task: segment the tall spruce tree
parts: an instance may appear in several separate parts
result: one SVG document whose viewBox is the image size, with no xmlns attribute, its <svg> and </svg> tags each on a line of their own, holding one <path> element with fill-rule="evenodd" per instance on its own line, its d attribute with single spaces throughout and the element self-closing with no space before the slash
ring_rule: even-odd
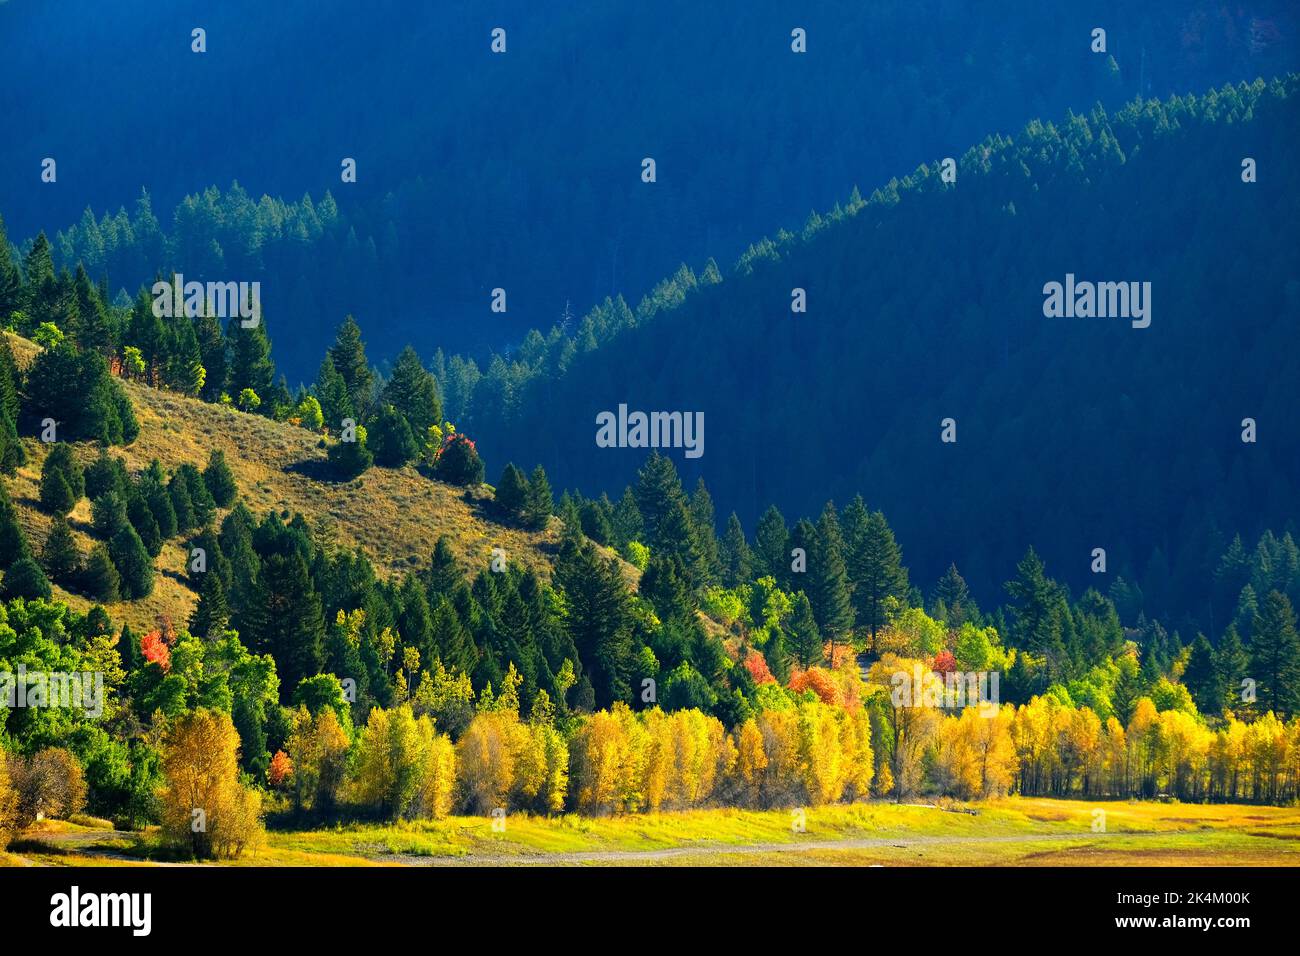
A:
<svg viewBox="0 0 1300 956">
<path fill-rule="evenodd" d="M 1254 619 L 1251 642 L 1251 670 L 1257 684 L 1258 703 L 1262 712 L 1274 711 L 1283 720 L 1300 709 L 1300 637 L 1297 633 L 1295 613 L 1287 596 L 1274 589 L 1268 593 Z"/>
<path fill-rule="evenodd" d="M 784 517 L 774 504 L 765 510 L 757 525 L 754 551 L 755 573 L 760 576 L 772 576 L 779 584 L 788 581 L 790 567 L 789 546 L 789 534 Z"/>
<path fill-rule="evenodd" d="M 739 518 L 734 511 L 729 516 L 721 547 L 721 556 L 723 567 L 723 585 L 729 588 L 736 588 L 751 581 L 752 569 L 752 556 Z"/>
<path fill-rule="evenodd" d="M 809 555 L 808 575 L 811 592 L 809 597 L 823 637 L 831 642 L 831 663 L 834 663 L 836 642 L 847 639 L 854 622 L 854 612 L 850 599 L 848 579 L 844 557 L 844 547 L 834 502 L 827 502 L 819 519 Z"/>
<path fill-rule="evenodd" d="M 329 358 L 345 384 L 352 408 L 357 413 L 363 416 L 368 414 L 372 396 L 373 374 L 369 366 L 360 329 L 354 318 L 349 313 L 338 329 L 334 343 L 329 350 Z M 334 427 L 338 427 L 336 422 L 326 420 Z"/>
<path fill-rule="evenodd" d="M 418 439 L 422 439 L 430 425 L 439 424 L 442 420 L 442 411 L 438 388 L 433 376 L 423 367 L 415 350 L 408 344 L 400 354 L 394 365 L 392 375 L 383 390 L 382 397 L 384 402 L 392 405 L 406 420 L 411 430 Z"/>
<path fill-rule="evenodd" d="M 52 524 L 42 549 L 41 556 L 42 565 L 52 581 L 64 587 L 70 587 L 76 579 L 80 569 L 81 557 L 67 519 L 59 516 Z"/>
<path fill-rule="evenodd" d="M 855 550 L 850 553 L 846 562 L 852 589 L 852 596 L 858 623 L 871 631 L 870 652 L 875 655 L 878 631 L 888 623 L 887 612 L 889 598 L 904 601 L 908 593 L 908 574 L 902 563 L 902 555 L 893 534 L 882 512 L 876 511 L 871 514 Z"/>
</svg>

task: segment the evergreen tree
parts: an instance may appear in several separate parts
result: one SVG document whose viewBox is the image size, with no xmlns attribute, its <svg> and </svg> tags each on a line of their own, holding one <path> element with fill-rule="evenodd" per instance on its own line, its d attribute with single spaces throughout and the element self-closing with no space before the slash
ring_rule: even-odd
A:
<svg viewBox="0 0 1300 956">
<path fill-rule="evenodd" d="M 554 505 L 551 488 L 544 470 L 539 463 L 534 469 L 529 478 L 526 502 L 523 511 L 523 517 L 527 526 L 534 529 L 544 529 L 549 521 Z"/>
<path fill-rule="evenodd" d="M 1213 648 L 1202 632 L 1193 644 L 1183 676 L 1184 683 L 1201 713 L 1206 714 L 1216 714 L 1220 712 L 1224 697 L 1224 689 L 1220 681 Z"/>
<path fill-rule="evenodd" d="M 213 315 L 205 315 L 196 320 L 195 333 L 198 349 L 199 361 L 205 373 L 199 395 L 204 401 L 216 403 L 229 384 L 228 344 L 219 319 Z"/>
<path fill-rule="evenodd" d="M 436 541 L 426 582 L 430 605 L 435 606 L 438 598 L 451 596 L 463 580 L 463 574 L 452 553 L 449 536 L 441 535 Z"/>
<path fill-rule="evenodd" d="M 59 516 L 68 515 L 76 505 L 77 499 L 62 470 L 48 467 L 50 458 L 46 458 L 46 464 L 43 468 L 39 486 L 39 497 L 41 508 L 48 513 Z"/>
<path fill-rule="evenodd" d="M 517 517 L 521 515 L 526 505 L 529 491 L 527 479 L 519 468 L 512 463 L 507 463 L 495 488 L 494 501 L 499 511 L 509 517 Z"/>
<path fill-rule="evenodd" d="M 1251 645 L 1252 658 L 1251 669 L 1257 683 L 1258 702 L 1262 712 L 1274 711 L 1280 718 L 1287 718 L 1300 707 L 1300 637 L 1297 633 L 1295 613 L 1287 596 L 1276 590 L 1269 592 L 1253 622 Z"/>
<path fill-rule="evenodd" d="M 342 481 L 353 480 L 369 469 L 374 462 L 374 456 L 367 446 L 367 434 L 363 427 L 357 425 L 354 440 L 348 441 L 339 441 L 330 445 L 327 450 L 327 458 L 337 478 Z"/>
<path fill-rule="evenodd" d="M 447 669 L 469 674 L 474 671 L 477 663 L 477 652 L 472 641 L 461 622 L 454 606 L 448 597 L 441 596 L 434 607 L 431 618 L 431 642 L 434 658 L 440 661 Z"/>
<path fill-rule="evenodd" d="M 167 484 L 167 491 L 175 514 L 178 532 L 184 534 L 199 526 L 190 496 L 188 486 L 183 475 L 174 472 Z"/>
<path fill-rule="evenodd" d="M 234 502 L 237 490 L 233 474 L 221 450 L 212 450 L 208 463 L 203 472 L 203 480 L 217 506 L 223 508 L 230 507 Z"/>
<path fill-rule="evenodd" d="M 195 466 L 184 462 L 176 470 L 174 478 L 183 482 L 190 502 L 192 513 L 192 523 L 190 528 L 206 527 L 215 518 L 217 505 L 202 472 Z"/>
<path fill-rule="evenodd" d="M 434 377 L 424 369 L 414 349 L 408 344 L 400 354 L 394 366 L 392 376 L 383 389 L 383 401 L 392 405 L 405 419 L 414 435 L 423 436 L 431 425 L 440 424 L 442 420 L 441 402 Z"/>
<path fill-rule="evenodd" d="M 225 587 L 220 574 L 210 570 L 204 575 L 197 604 L 189 622 L 190 633 L 204 639 L 214 639 L 220 637 L 229 622 L 231 615 Z"/>
<path fill-rule="evenodd" d="M 0 584 L 0 597 L 8 601 L 19 597 L 29 600 L 39 599 L 50 600 L 52 596 L 51 586 L 40 566 L 29 555 L 19 559 L 4 572 L 3 580 Z"/>
<path fill-rule="evenodd" d="M 613 546 L 615 539 L 613 520 L 614 506 L 605 493 L 598 499 L 584 502 L 579 509 L 579 521 L 584 534 L 596 543 L 606 546 Z"/>
<path fill-rule="evenodd" d="M 95 535 L 104 540 L 108 540 L 128 522 L 127 505 L 116 491 L 109 491 L 92 501 L 92 527 Z"/>
<path fill-rule="evenodd" d="M 356 419 L 357 415 L 346 382 L 337 370 L 331 357 L 327 354 L 321 365 L 313 391 L 321 407 L 322 417 L 326 428 L 335 433 L 341 430 L 344 419 Z"/>
<path fill-rule="evenodd" d="M 965 582 L 953 562 L 937 584 L 932 597 L 932 604 L 935 608 L 941 605 L 945 610 L 945 622 L 952 628 L 957 629 L 965 622 L 971 620 L 978 613 Z"/>
<path fill-rule="evenodd" d="M 124 599 L 133 600 L 147 596 L 152 592 L 154 571 L 151 559 L 139 535 L 131 524 L 127 524 L 116 533 L 109 543 L 108 551 L 120 578 L 119 589 Z"/>
<path fill-rule="evenodd" d="M 372 452 L 376 463 L 384 467 L 399 468 L 416 457 L 420 449 L 406 419 L 391 405 L 385 405 L 379 411 L 376 417 L 367 430 L 367 444 Z"/>
<path fill-rule="evenodd" d="M 238 629 L 254 653 L 269 653 L 274 657 L 281 680 L 281 695 L 284 700 L 302 679 L 319 674 L 323 660 L 324 624 L 320 601 L 302 555 L 296 552 L 290 554 L 272 553 L 263 559 L 248 607 L 240 617 Z"/>
<path fill-rule="evenodd" d="M 85 494 L 93 501 L 110 491 L 118 493 L 124 500 L 128 489 L 129 481 L 124 463 L 121 459 L 109 455 L 106 448 L 101 447 L 99 454 L 96 458 L 84 471 L 85 485 Z"/>
<path fill-rule="evenodd" d="M 876 649 L 876 639 L 879 629 L 887 624 L 887 611 L 889 598 L 905 601 L 909 589 L 906 569 L 902 565 L 901 552 L 883 514 L 878 510 L 871 514 L 856 551 L 850 554 L 846 563 L 852 587 L 852 597 L 858 622 L 871 630 L 870 650 L 873 655 Z"/>
<path fill-rule="evenodd" d="M 652 546 L 652 553 L 670 554 L 679 558 L 687 574 L 692 588 L 702 587 L 708 579 L 708 571 L 704 550 L 700 543 L 698 533 L 688 511 L 687 503 L 683 498 L 670 504 L 667 511 L 659 520 L 656 541 Z"/>
<path fill-rule="evenodd" d="M 1215 656 L 1216 681 L 1223 695 L 1211 713 L 1220 713 L 1226 709 L 1239 709 L 1241 701 L 1242 683 L 1250 667 L 1250 656 L 1243 644 L 1236 628 L 1230 625 L 1220 640 Z"/>
<path fill-rule="evenodd" d="M 80 568 L 81 557 L 70 527 L 65 518 L 59 517 L 53 523 L 42 550 L 41 558 L 45 571 L 54 582 L 66 587 L 73 582 Z"/>
<path fill-rule="evenodd" d="M 698 605 L 690 585 L 688 574 L 679 557 L 656 552 L 652 554 L 638 585 L 639 593 L 653 606 L 659 619 L 664 622 L 689 623 L 694 621 Z"/>
<path fill-rule="evenodd" d="M 25 535 L 18 521 L 17 513 L 4 483 L 0 481 L 0 569 L 7 568 L 20 559 L 29 555 L 30 551 Z"/>
<path fill-rule="evenodd" d="M 635 666 L 627 592 L 616 561 L 605 561 L 591 544 L 578 545 L 569 540 L 562 548 L 555 570 L 555 582 L 565 595 L 565 626 L 578 652 L 585 676 L 589 676 L 596 706 L 608 707 L 617 701 L 630 701 L 632 693 L 630 681 Z"/>
<path fill-rule="evenodd" d="M 21 303 L 21 279 L 18 269 L 11 256 L 9 242 L 2 217 L 0 217 L 0 323 L 7 323 L 11 314 L 19 310 Z"/>
<path fill-rule="evenodd" d="M 339 327 L 334 344 L 329 348 L 329 358 L 346 385 L 352 408 L 363 416 L 369 409 L 373 384 L 373 376 L 367 360 L 359 326 L 350 314 Z M 337 423 L 331 422 L 327 417 L 327 422 L 337 428 Z"/>
<path fill-rule="evenodd" d="M 721 578 L 722 568 L 717 533 L 715 510 L 712 499 L 702 478 L 700 478 L 691 496 L 688 508 L 700 545 L 707 582 L 716 582 Z"/>
<path fill-rule="evenodd" d="M 775 505 L 770 505 L 760 518 L 757 526 L 754 552 L 755 574 L 759 576 L 771 576 L 779 585 L 788 581 L 790 565 L 789 548 L 789 534 L 784 517 Z"/>
<path fill-rule="evenodd" d="M 833 502 L 827 502 L 819 519 L 812 548 L 809 552 L 809 583 L 811 592 L 809 596 L 822 636 L 830 641 L 832 661 L 837 640 L 846 637 L 853 625 L 854 613 L 850 600 L 848 580 L 843 553 L 843 544 L 836 511 Z"/>
<path fill-rule="evenodd" d="M 752 556 L 739 518 L 733 510 L 729 517 L 722 544 L 721 552 L 723 567 L 723 585 L 729 588 L 736 588 L 751 581 L 752 567 Z"/>
<path fill-rule="evenodd" d="M 787 628 L 789 635 L 788 648 L 803 669 L 822 663 L 824 650 L 821 634 L 816 622 L 811 603 L 804 591 L 799 591 L 794 598 L 792 614 Z"/>
<path fill-rule="evenodd" d="M 259 321 L 255 326 L 245 327 L 240 318 L 234 317 L 229 320 L 226 333 L 230 348 L 229 393 L 237 396 L 245 389 L 250 389 L 260 398 L 269 398 L 275 377 L 275 367 L 270 357 L 271 343 L 266 332 L 264 321 Z M 268 415 L 274 410 L 270 401 L 264 401 L 260 407 Z"/>
<path fill-rule="evenodd" d="M 98 543 L 93 546 L 82 570 L 80 578 L 81 589 L 95 600 L 104 603 L 112 603 L 119 600 L 120 577 L 105 544 Z"/>
<path fill-rule="evenodd" d="M 176 514 L 171 497 L 167 490 L 161 466 L 155 458 L 148 470 L 141 476 L 138 487 L 139 496 L 145 501 L 157 524 L 160 537 L 165 541 L 175 536 L 180 530 Z"/>
<path fill-rule="evenodd" d="M 639 471 L 635 495 L 637 506 L 642 517 L 646 533 L 645 543 L 654 548 L 663 546 L 666 536 L 660 531 L 660 525 L 678 506 L 685 507 L 686 501 L 675 467 L 670 459 L 662 455 L 656 449 L 649 457 Z"/>
<path fill-rule="evenodd" d="M 616 545 L 622 550 L 630 541 L 637 540 L 644 542 L 644 522 L 631 487 L 626 487 L 618 505 L 614 507 L 613 526 Z"/>
</svg>

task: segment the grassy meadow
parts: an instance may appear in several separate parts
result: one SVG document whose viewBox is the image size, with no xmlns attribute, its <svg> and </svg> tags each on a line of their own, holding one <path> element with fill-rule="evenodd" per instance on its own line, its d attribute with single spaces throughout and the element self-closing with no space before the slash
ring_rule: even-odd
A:
<svg viewBox="0 0 1300 956">
<path fill-rule="evenodd" d="M 803 832 L 796 831 L 790 810 L 750 811 L 723 809 L 600 818 L 511 815 L 498 833 L 488 818 L 466 817 L 391 825 L 357 823 L 319 830 L 269 831 L 265 845 L 226 866 L 485 866 L 656 865 L 769 866 L 834 865 L 877 866 L 1227 866 L 1300 865 L 1300 808 L 1226 805 L 1070 801 L 1013 797 L 976 804 L 916 805 L 876 803 L 831 806 L 805 811 Z M 72 866 L 176 864 L 159 853 L 155 834 L 118 833 L 106 822 L 77 817 L 78 822 L 49 821 L 21 836 L 0 858 L 4 864 Z M 1094 810 L 1104 810 L 1104 831 L 1094 830 Z"/>
</svg>

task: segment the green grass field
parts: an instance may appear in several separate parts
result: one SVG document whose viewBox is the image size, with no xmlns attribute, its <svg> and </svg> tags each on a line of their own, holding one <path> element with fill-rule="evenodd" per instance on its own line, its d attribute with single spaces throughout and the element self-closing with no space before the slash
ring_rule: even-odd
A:
<svg viewBox="0 0 1300 956">
<path fill-rule="evenodd" d="M 803 832 L 796 832 L 791 811 L 710 810 L 607 818 L 510 816 L 499 833 L 486 818 L 456 817 L 441 821 L 382 826 L 357 824 L 327 830 L 270 832 L 265 846 L 229 865 L 287 866 L 392 865 L 692 865 L 1075 866 L 1300 865 L 1300 808 L 1079 801 L 1009 798 L 962 808 L 876 803 L 826 807 L 806 812 Z M 52 822 L 17 839 L 0 860 L 11 865 L 147 865 L 160 860 L 155 834 L 124 834 L 85 819 L 79 824 Z M 1095 810 L 1105 811 L 1104 831 L 1094 831 Z"/>
</svg>

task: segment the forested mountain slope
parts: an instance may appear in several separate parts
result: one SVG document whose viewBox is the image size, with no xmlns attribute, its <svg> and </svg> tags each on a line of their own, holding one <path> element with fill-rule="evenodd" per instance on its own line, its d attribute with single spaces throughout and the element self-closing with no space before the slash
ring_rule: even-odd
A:
<svg viewBox="0 0 1300 956">
<path fill-rule="evenodd" d="M 0 179 L 13 240 L 49 231 L 61 266 L 83 262 L 95 282 L 105 275 L 131 295 L 161 269 L 200 279 L 260 281 L 280 365 L 295 385 L 316 373 L 317 347 L 347 311 L 358 316 L 381 363 L 410 340 L 424 357 L 440 346 L 458 351 L 504 348 L 531 326 L 543 327 L 616 291 L 636 299 L 680 262 L 733 261 L 754 237 L 913 167 L 918 156 L 950 155 L 988 133 L 1018 130 L 1028 118 L 1119 104 L 1137 94 L 1159 97 L 1297 69 L 1295 9 L 1286 0 L 1099 2 L 1060 11 L 1038 4 L 900 0 L 793 5 L 772 0 L 706 6 L 671 0 L 649 12 L 631 4 L 572 4 L 542 11 L 530 2 L 420 4 L 308 0 L 113 6 L 70 0 L 55 37 L 36 0 L 13 0 L 0 7 Z M 508 290 L 509 312 L 488 312 L 489 292 Z M 489 31 L 507 29 L 507 53 L 491 54 Z M 58 159 L 58 183 L 42 183 L 39 162 Z M 339 181 L 344 156 L 358 160 L 356 183 Z M 207 53 L 191 53 L 191 29 L 207 30 Z M 791 30 L 806 30 L 807 54 L 791 52 Z M 657 182 L 640 182 L 641 161 L 657 161 Z M 1106 29 L 1106 53 L 1091 52 L 1091 31 Z M 152 209 L 136 206 L 143 186 L 153 197 Z M 139 87 L 153 93 L 136 101 L 122 93 Z"/>
<path fill-rule="evenodd" d="M 1088 571 L 1094 547 L 1108 550 L 1108 572 L 1141 580 L 1149 613 L 1161 613 L 1186 599 L 1215 619 L 1195 581 L 1207 579 L 1204 555 L 1222 553 L 1223 531 L 1251 534 L 1292 521 L 1300 458 L 1300 427 L 1294 414 L 1300 286 L 1295 247 L 1300 208 L 1288 177 L 1297 160 L 1297 77 L 1031 123 L 1015 137 L 991 136 L 960 156 L 955 184 L 941 183 L 937 161 L 808 221 L 802 232 L 756 243 L 724 280 L 712 263 L 699 277 L 680 271 L 634 314 L 619 301 L 596 310 L 573 338 L 536 336 L 512 364 L 497 359 L 482 377 L 455 361 L 444 376 L 450 414 L 462 416 L 484 441 L 516 461 L 543 461 L 555 484 L 599 491 L 627 482 L 644 453 L 596 447 L 596 415 L 616 408 L 704 411 L 707 442 L 702 459 L 677 459 L 686 476 L 704 475 L 722 515 L 735 507 L 748 529 L 768 502 L 807 515 L 829 496 L 842 503 L 858 492 L 887 513 L 908 547 L 915 580 L 934 580 L 953 557 L 979 593 L 992 595 L 1006 569 L 1031 541 L 1061 577 L 1077 586 L 1097 582 Z M 1136 329 L 1128 319 L 1044 317 L 1044 285 L 1078 280 L 1150 283 L 1150 325 Z M 957 443 L 941 443 L 941 419 L 955 418 Z M 794 288 L 806 289 L 807 313 L 791 314 Z M 1241 440 L 1245 417 L 1258 422 L 1258 442 Z M 1258 162 L 1258 182 L 1243 182 L 1244 157 Z"/>
<path fill-rule="evenodd" d="M 382 577 L 393 580 L 427 565 L 437 540 L 444 534 L 462 567 L 476 571 L 488 565 L 494 547 L 502 548 L 510 561 L 547 576 L 558 545 L 558 531 L 533 531 L 501 524 L 487 516 L 492 494 L 488 488 L 460 488 L 422 478 L 414 469 L 372 469 L 352 481 L 337 481 L 329 474 L 320 437 L 298 427 L 128 381 L 122 382 L 141 428 L 136 441 L 113 451 L 134 475 L 156 461 L 170 474 L 182 463 L 202 468 L 214 450 L 224 453 L 244 503 L 257 518 L 274 511 L 286 518 L 300 513 L 322 543 L 333 549 L 361 548 Z M 163 542 L 151 593 L 141 599 L 112 602 L 105 607 L 114 620 L 143 631 L 156 627 L 160 615 L 184 625 L 198 597 L 186 573 L 190 538 L 183 536 Z M 52 519 L 40 506 L 40 480 L 48 446 L 34 439 L 27 439 L 28 460 L 12 479 L 8 490 L 26 534 L 38 550 L 47 537 Z M 94 544 L 91 502 L 82 498 L 68 517 L 78 548 L 85 555 Z M 27 367 L 36 353 L 36 345 L 10 333 L 7 337 L 20 366 Z M 57 598 L 82 611 L 96 603 L 80 593 L 56 586 Z M 87 466 L 97 455 L 93 443 L 80 443 L 77 456 Z"/>
</svg>

